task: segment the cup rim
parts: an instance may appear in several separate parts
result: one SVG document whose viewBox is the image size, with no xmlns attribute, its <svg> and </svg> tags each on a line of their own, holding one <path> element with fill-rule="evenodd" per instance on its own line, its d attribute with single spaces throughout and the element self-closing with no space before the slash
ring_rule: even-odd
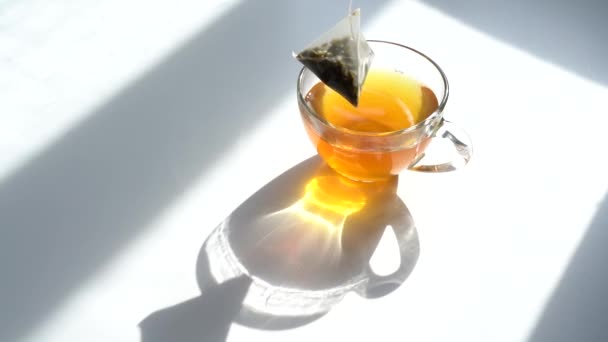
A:
<svg viewBox="0 0 608 342">
<path fill-rule="evenodd" d="M 348 134 L 355 135 L 375 137 L 393 136 L 405 134 L 415 131 L 420 128 L 424 127 L 435 121 L 435 119 L 440 118 L 447 101 L 449 94 L 449 84 L 445 73 L 437 63 L 425 54 L 411 47 L 398 43 L 388 41 L 371 39 L 366 41 L 373 43 L 378 43 L 391 45 L 406 49 L 424 58 L 434 66 L 441 76 L 445 90 L 442 98 L 436 110 L 424 120 L 412 126 L 400 130 L 385 132 L 368 132 L 358 131 L 334 125 L 318 115 L 308 104 L 304 98 L 305 94 L 302 94 L 302 84 L 305 71 L 309 69 L 302 67 L 298 75 L 297 90 L 298 101 L 305 110 L 308 116 L 312 117 L 328 127 Z"/>
</svg>

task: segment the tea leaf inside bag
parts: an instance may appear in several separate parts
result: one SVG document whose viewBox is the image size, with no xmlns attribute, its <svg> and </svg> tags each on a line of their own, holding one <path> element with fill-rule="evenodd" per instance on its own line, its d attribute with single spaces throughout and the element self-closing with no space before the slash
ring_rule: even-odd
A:
<svg viewBox="0 0 608 342">
<path fill-rule="evenodd" d="M 373 58 L 373 52 L 360 31 L 360 10 L 357 9 L 339 22 L 331 29 L 323 34 L 307 47 L 294 57 L 317 76 L 321 81 L 341 95 L 354 106 L 358 105 L 360 91 Z"/>
</svg>

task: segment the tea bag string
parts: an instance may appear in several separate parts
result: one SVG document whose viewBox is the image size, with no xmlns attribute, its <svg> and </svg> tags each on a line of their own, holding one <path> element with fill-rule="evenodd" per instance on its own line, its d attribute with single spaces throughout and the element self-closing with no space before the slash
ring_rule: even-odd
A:
<svg viewBox="0 0 608 342">
<path fill-rule="evenodd" d="M 347 15 L 349 18 L 350 29 L 351 33 L 351 37 L 354 37 L 355 33 L 353 28 L 352 17 L 352 0 L 349 0 L 348 12 Z"/>
<path fill-rule="evenodd" d="M 353 16 L 352 5 L 353 1 L 349 0 L 348 13 L 350 30 L 351 32 L 350 36 L 354 39 L 357 44 L 356 55 L 357 53 L 357 59 L 360 59 L 360 50 L 358 44 L 359 46 L 359 40 L 358 31 L 356 31 L 353 27 Z"/>
</svg>

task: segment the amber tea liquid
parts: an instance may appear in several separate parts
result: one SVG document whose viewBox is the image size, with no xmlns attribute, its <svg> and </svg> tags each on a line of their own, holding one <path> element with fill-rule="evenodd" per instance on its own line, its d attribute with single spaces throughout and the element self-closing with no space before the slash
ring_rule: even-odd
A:
<svg viewBox="0 0 608 342">
<path fill-rule="evenodd" d="M 438 108 L 438 99 L 428 87 L 399 72 L 371 69 L 362 88 L 358 106 L 354 107 L 341 96 L 321 82 L 312 87 L 306 97 L 307 103 L 317 114 L 333 126 L 358 132 L 371 133 L 386 133 L 406 129 L 424 120 Z M 412 163 L 420 152 L 428 143 L 428 137 L 411 147 L 406 147 L 388 151 L 367 151 L 370 149 L 359 149 L 349 146 L 329 143 L 327 137 L 323 137 L 306 123 L 306 130 L 321 156 L 326 160 L 331 167 L 346 176 L 354 179 L 371 181 L 384 179 L 397 173 Z"/>
</svg>

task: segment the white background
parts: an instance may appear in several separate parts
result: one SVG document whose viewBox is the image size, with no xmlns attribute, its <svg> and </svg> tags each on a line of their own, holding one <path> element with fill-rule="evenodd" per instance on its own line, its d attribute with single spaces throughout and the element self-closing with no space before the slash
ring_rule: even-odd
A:
<svg viewBox="0 0 608 342">
<path fill-rule="evenodd" d="M 138 323 L 150 313 L 200 295 L 195 276 L 195 260 L 208 233 L 244 200 L 274 178 L 315 153 L 301 126 L 295 99 L 295 80 L 299 66 L 290 55 L 346 14 L 346 4 L 286 1 L 174 1 L 4 0 L 0 8 L 0 341 L 140 341 Z M 608 222 L 607 101 L 608 96 L 607 7 L 600 2 L 514 1 L 511 6 L 470 0 L 451 5 L 449 1 L 360 1 L 366 38 L 397 41 L 425 52 L 442 66 L 452 86 L 446 116 L 468 130 L 476 148 L 472 162 L 462 171 L 437 175 L 403 172 L 398 193 L 416 219 L 422 254 L 413 273 L 395 293 L 372 301 L 350 294 L 324 317 L 303 327 L 281 331 L 258 330 L 232 324 L 226 340 L 302 341 L 339 339 L 360 341 L 375 339 L 409 341 L 607 341 L 608 277 L 605 264 Z"/>
</svg>

